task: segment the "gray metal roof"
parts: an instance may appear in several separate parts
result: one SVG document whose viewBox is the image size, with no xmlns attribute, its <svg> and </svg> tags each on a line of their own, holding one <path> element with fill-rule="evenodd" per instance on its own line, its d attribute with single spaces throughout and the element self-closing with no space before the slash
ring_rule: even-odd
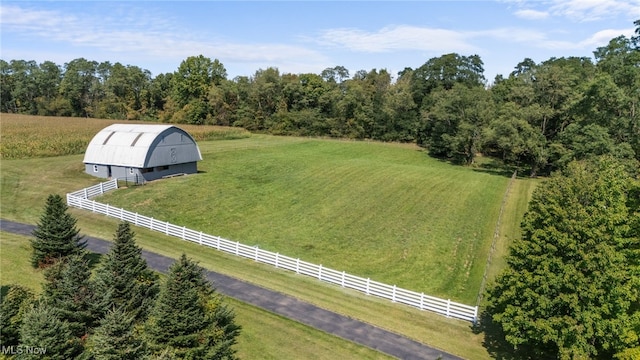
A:
<svg viewBox="0 0 640 360">
<path fill-rule="evenodd" d="M 171 125 L 154 125 L 122 124 L 114 124 L 105 128 L 96 134 L 87 147 L 83 163 L 113 165 L 141 168 L 148 167 L 149 153 L 153 150 L 151 146 L 157 145 L 160 137 L 177 131 L 186 136 L 193 143 L 194 149 L 180 162 L 190 162 L 202 160 L 199 148 L 191 136 L 183 130 Z"/>
</svg>

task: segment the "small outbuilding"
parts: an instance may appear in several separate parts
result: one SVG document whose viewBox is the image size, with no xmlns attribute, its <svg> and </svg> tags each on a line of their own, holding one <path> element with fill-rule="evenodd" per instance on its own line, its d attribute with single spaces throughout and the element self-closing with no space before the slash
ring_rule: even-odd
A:
<svg viewBox="0 0 640 360">
<path fill-rule="evenodd" d="M 102 178 L 116 178 L 139 183 L 176 175 L 197 173 L 197 161 L 203 160 L 200 151 L 194 139 L 186 131 L 171 125 L 147 125 L 115 124 L 107 127 L 96 134 L 87 147 L 84 158 L 85 172 L 91 175 Z"/>
</svg>

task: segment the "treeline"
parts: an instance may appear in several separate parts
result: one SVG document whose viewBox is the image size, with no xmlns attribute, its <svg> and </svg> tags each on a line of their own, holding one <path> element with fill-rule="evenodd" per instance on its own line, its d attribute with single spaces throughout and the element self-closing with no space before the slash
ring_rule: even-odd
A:
<svg viewBox="0 0 640 360">
<path fill-rule="evenodd" d="M 477 55 L 465 56 L 453 53 L 430 59 L 417 69 L 405 68 L 395 79 L 385 70 L 361 70 L 352 75 L 342 66 L 327 68 L 319 74 L 281 74 L 277 68 L 260 69 L 252 76 L 229 79 L 222 63 L 200 55 L 186 58 L 175 72 L 152 77 L 150 72 L 136 66 L 96 62 L 80 58 L 60 66 L 48 61 L 41 64 L 24 60 L 0 61 L 1 111 L 27 114 L 149 120 L 178 123 L 236 126 L 252 131 L 283 135 L 321 136 L 388 141 L 414 142 L 429 149 L 431 154 L 469 164 L 479 152 L 500 158 L 507 164 L 530 169 L 532 174 L 563 168 L 571 160 L 606 154 L 631 161 L 640 160 L 640 19 L 634 37 L 620 36 L 594 51 L 595 62 L 585 57 L 553 58 L 537 63 L 527 57 L 507 76 L 498 75 L 488 87 L 481 58 Z"/>
<path fill-rule="evenodd" d="M 120 223 L 115 233 L 113 248 L 95 265 L 95 259 L 85 249 L 86 244 L 78 234 L 76 219 L 70 215 L 62 197 L 58 195 L 50 195 L 31 242 L 33 266 L 44 269 L 45 279 L 41 294 L 37 296 L 30 290 L 20 285 L 12 285 L 0 301 L 0 343 L 2 347 L 2 358 L 9 356 L 18 359 L 153 359 L 236 359 L 234 345 L 241 329 L 235 322 L 235 315 L 205 277 L 204 270 L 183 254 L 169 269 L 166 278 L 162 281 L 147 266 L 128 223 Z"/>
</svg>

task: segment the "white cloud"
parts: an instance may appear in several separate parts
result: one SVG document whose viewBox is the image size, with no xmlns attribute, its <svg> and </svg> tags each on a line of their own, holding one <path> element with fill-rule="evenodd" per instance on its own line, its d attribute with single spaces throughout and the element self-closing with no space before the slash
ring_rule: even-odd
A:
<svg viewBox="0 0 640 360">
<path fill-rule="evenodd" d="M 637 20 L 640 16 L 640 0 L 549 0 L 545 1 L 515 0 L 503 0 L 521 9 L 515 11 L 515 15 L 522 18 L 534 19 L 538 15 L 548 14 L 557 17 L 567 18 L 573 21 L 580 22 L 586 22 L 614 18 L 622 15 L 632 20 Z"/>
<path fill-rule="evenodd" d="M 474 51 L 476 47 L 466 41 L 463 33 L 450 30 L 419 27 L 404 25 L 385 27 L 375 32 L 368 32 L 357 29 L 332 29 L 322 32 L 318 41 L 325 45 L 342 47 L 353 51 L 377 53 L 404 50 L 419 50 L 433 52 L 455 52 Z"/>
<path fill-rule="evenodd" d="M 603 46 L 609 43 L 609 41 L 613 39 L 622 35 L 629 37 L 634 35 L 634 28 L 628 28 L 626 29 L 607 29 L 599 31 L 595 33 L 587 39 L 580 41 L 579 45 L 584 48 L 593 48 Z"/>
<path fill-rule="evenodd" d="M 525 19 L 532 20 L 539 20 L 544 19 L 549 17 L 549 13 L 545 11 L 539 11 L 531 9 L 523 9 L 521 10 L 517 10 L 514 14 L 518 17 Z"/>
<path fill-rule="evenodd" d="M 556 0 L 554 4 L 549 9 L 556 15 L 564 16 L 579 21 L 592 21 L 607 18 L 621 14 L 627 14 L 633 17 L 640 15 L 640 1 L 636 0 L 625 0 L 623 1 L 617 0 Z"/>
<path fill-rule="evenodd" d="M 328 61 L 326 57 L 313 50 L 298 46 L 274 43 L 236 43 L 211 34 L 186 34 L 164 16 L 151 14 L 145 9 L 124 9 L 120 11 L 127 16 L 99 18 L 95 15 L 85 14 L 73 16 L 57 11 L 34 10 L 17 6 L 8 6 L 0 5 L 0 23 L 3 36 L 37 37 L 42 40 L 80 48 L 92 48 L 94 52 L 119 54 L 123 56 L 143 58 L 147 55 L 169 59 L 174 59 L 176 63 L 190 56 L 202 54 L 208 57 L 216 58 L 223 62 L 236 62 L 256 64 L 296 64 L 301 69 L 306 62 L 311 66 Z M 2 49 L 15 53 L 19 52 L 15 49 Z M 132 14 L 137 10 L 141 14 Z"/>
<path fill-rule="evenodd" d="M 518 28 L 509 27 L 511 28 L 500 28 L 476 32 L 471 34 L 474 37 L 489 37 L 503 41 L 519 43 L 536 43 L 544 41 L 546 37 L 545 33 L 541 31 L 532 29 Z"/>
<path fill-rule="evenodd" d="M 0 22 L 3 27 L 7 26 L 14 29 L 21 30 L 30 30 L 48 28 L 55 28 L 62 22 L 66 22 L 73 18 L 56 12 L 50 11 L 26 10 L 16 6 L 8 6 L 0 5 Z"/>
<path fill-rule="evenodd" d="M 551 37 L 545 31 L 520 28 L 500 28 L 484 31 L 469 34 L 473 37 L 486 37 L 502 41 L 529 45 L 527 46 L 549 50 L 586 50 L 590 52 L 597 47 L 606 45 L 613 38 L 623 35 L 628 37 L 632 36 L 634 32 L 634 28 L 620 29 L 606 29 L 598 31 L 592 35 L 584 39 L 574 41 L 564 40 L 559 37 L 559 33 Z"/>
</svg>

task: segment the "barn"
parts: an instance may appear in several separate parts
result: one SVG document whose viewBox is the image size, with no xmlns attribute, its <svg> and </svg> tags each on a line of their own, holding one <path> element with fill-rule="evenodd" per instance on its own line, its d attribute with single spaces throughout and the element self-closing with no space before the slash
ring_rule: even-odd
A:
<svg viewBox="0 0 640 360">
<path fill-rule="evenodd" d="M 91 175 L 102 178 L 116 178 L 139 183 L 176 175 L 197 173 L 197 162 L 202 160 L 200 151 L 194 139 L 186 131 L 171 125 L 112 124 L 96 134 L 88 145 L 84 158 L 85 172 Z"/>
</svg>

